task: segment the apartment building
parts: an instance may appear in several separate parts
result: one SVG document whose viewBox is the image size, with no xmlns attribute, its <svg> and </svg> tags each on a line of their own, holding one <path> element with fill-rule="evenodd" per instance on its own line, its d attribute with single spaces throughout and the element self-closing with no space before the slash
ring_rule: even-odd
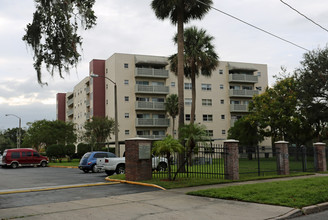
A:
<svg viewBox="0 0 328 220">
<path fill-rule="evenodd" d="M 71 121 L 81 126 L 94 115 L 105 115 L 111 118 L 115 116 L 114 101 L 114 81 L 117 86 L 117 93 L 119 133 L 119 141 L 134 137 L 162 138 L 167 134 L 172 134 L 172 120 L 166 112 L 164 104 L 166 96 L 170 94 L 178 94 L 176 75 L 170 71 L 167 57 L 115 53 L 106 60 L 94 60 L 90 62 L 89 74 L 96 74 L 102 76 L 95 78 L 87 77 L 74 87 L 74 92 L 66 94 L 66 120 Z M 229 129 L 237 119 L 248 113 L 248 105 L 251 100 L 252 96 L 264 92 L 268 84 L 267 65 L 260 64 L 220 61 L 219 65 L 210 77 L 199 76 L 196 80 L 196 118 L 195 122 L 206 125 L 208 135 L 214 140 L 225 140 Z M 191 91 L 191 82 L 188 78 L 184 80 L 185 122 L 190 121 L 191 104 L 192 100 Z M 104 113 L 97 113 L 100 107 Z M 179 127 L 177 119 L 175 128 Z M 90 88 L 89 92 L 84 90 Z"/>
</svg>

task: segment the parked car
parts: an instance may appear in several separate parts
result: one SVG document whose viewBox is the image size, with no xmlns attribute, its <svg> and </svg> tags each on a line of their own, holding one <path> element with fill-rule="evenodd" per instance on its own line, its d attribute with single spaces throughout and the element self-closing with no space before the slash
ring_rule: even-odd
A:
<svg viewBox="0 0 328 220">
<path fill-rule="evenodd" d="M 17 149 L 8 149 L 4 151 L 2 158 L 2 167 L 10 167 L 15 168 L 23 166 L 38 166 L 45 167 L 47 166 L 49 161 L 47 157 L 43 156 L 42 156 L 35 150 L 31 148 L 19 148 Z"/>
<path fill-rule="evenodd" d="M 2 154 L 0 152 L 0 166 L 2 166 Z"/>
<path fill-rule="evenodd" d="M 78 168 L 84 172 L 87 173 L 90 171 L 95 172 L 99 172 L 99 170 L 97 167 L 97 158 L 105 158 L 112 157 L 110 158 L 116 157 L 116 155 L 110 152 L 96 151 L 92 152 L 88 152 L 84 154 L 80 161 Z"/>
</svg>

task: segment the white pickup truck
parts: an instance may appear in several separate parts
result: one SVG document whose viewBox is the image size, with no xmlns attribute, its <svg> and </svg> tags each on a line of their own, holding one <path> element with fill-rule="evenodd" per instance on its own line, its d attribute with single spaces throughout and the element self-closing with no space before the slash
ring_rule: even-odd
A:
<svg viewBox="0 0 328 220">
<path fill-rule="evenodd" d="M 124 174 L 125 172 L 125 157 L 114 157 L 112 158 L 97 158 L 97 169 L 99 170 L 103 170 L 105 171 L 107 175 L 113 175 L 114 173 L 119 174 Z M 153 170 L 164 171 L 167 169 L 168 165 L 167 159 L 163 157 L 152 157 L 152 168 Z"/>
</svg>

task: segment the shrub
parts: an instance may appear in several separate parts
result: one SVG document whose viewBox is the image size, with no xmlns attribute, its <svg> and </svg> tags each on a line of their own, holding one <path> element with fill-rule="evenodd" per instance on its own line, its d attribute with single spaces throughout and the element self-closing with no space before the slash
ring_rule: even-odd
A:
<svg viewBox="0 0 328 220">
<path fill-rule="evenodd" d="M 75 153 L 75 145 L 73 144 L 68 144 L 67 146 L 66 144 L 65 151 L 66 156 L 68 156 L 68 159 L 70 162 L 73 157 Z"/>
<path fill-rule="evenodd" d="M 80 158 L 86 153 L 91 151 L 91 146 L 87 144 L 81 143 L 79 145 L 78 143 L 77 150 L 77 156 Z"/>
</svg>

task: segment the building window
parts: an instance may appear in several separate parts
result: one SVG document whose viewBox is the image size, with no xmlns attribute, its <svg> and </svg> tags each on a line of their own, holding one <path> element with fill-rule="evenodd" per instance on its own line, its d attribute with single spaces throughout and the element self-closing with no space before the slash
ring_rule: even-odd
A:
<svg viewBox="0 0 328 220">
<path fill-rule="evenodd" d="M 262 91 L 262 87 L 257 87 L 255 88 L 259 91 Z"/>
<path fill-rule="evenodd" d="M 226 130 L 222 130 L 222 134 L 226 134 Z"/>
<path fill-rule="evenodd" d="M 206 130 L 206 132 L 207 136 L 212 137 L 213 137 L 213 130 Z"/>
<path fill-rule="evenodd" d="M 191 115 L 190 114 L 186 114 L 185 116 L 185 120 L 188 121 L 190 121 L 191 117 Z"/>
<path fill-rule="evenodd" d="M 124 80 L 124 84 L 127 85 L 129 84 L 129 80 Z"/>
<path fill-rule="evenodd" d="M 221 104 L 224 104 L 224 100 L 222 98 L 220 101 Z"/>
<path fill-rule="evenodd" d="M 223 75 L 221 74 L 223 74 L 223 70 L 221 69 L 219 70 L 219 74 Z"/>
<path fill-rule="evenodd" d="M 261 72 L 257 72 L 257 76 L 261 77 L 259 76 L 261 76 Z"/>
<path fill-rule="evenodd" d="M 127 103 L 129 100 L 129 96 L 125 96 L 124 99 Z"/>
<path fill-rule="evenodd" d="M 106 84 L 106 89 L 108 89 L 108 84 Z"/>
<path fill-rule="evenodd" d="M 220 89 L 224 89 L 224 85 L 222 84 L 220 84 Z"/>
<path fill-rule="evenodd" d="M 129 118 L 129 113 L 125 113 L 125 118 Z"/>
<path fill-rule="evenodd" d="M 171 87 L 175 87 L 175 82 L 171 82 Z"/>
<path fill-rule="evenodd" d="M 202 105 L 205 106 L 212 106 L 212 99 L 202 99 Z"/>
<path fill-rule="evenodd" d="M 187 90 L 191 90 L 192 88 L 192 84 L 190 83 L 184 83 L 184 89 Z"/>
<path fill-rule="evenodd" d="M 211 84 L 201 84 L 201 86 L 202 90 L 207 91 L 211 91 Z"/>
<path fill-rule="evenodd" d="M 106 103 L 108 106 L 108 99 L 106 99 Z"/>
<path fill-rule="evenodd" d="M 129 135 L 129 130 L 125 130 L 125 135 Z"/>
<path fill-rule="evenodd" d="M 128 63 L 124 63 L 124 68 L 128 68 Z"/>
<path fill-rule="evenodd" d="M 221 119 L 225 119 L 225 115 L 221 115 Z"/>
<path fill-rule="evenodd" d="M 192 98 L 185 98 L 185 105 L 186 105 L 190 106 L 192 103 Z"/>
<path fill-rule="evenodd" d="M 203 121 L 213 121 L 213 116 L 212 115 L 208 115 L 204 114 L 203 117 Z"/>
<path fill-rule="evenodd" d="M 106 75 L 108 73 L 108 69 L 106 67 Z"/>
</svg>

